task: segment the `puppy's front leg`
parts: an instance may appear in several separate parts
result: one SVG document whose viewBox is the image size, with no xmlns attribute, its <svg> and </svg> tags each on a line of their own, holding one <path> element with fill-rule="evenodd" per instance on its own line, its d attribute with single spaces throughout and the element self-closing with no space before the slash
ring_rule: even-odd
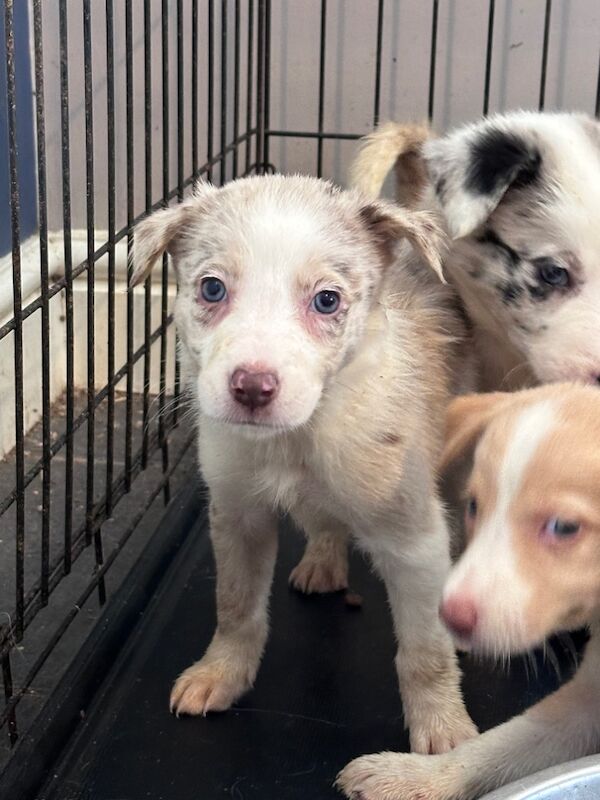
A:
<svg viewBox="0 0 600 800">
<path fill-rule="evenodd" d="M 570 682 L 523 714 L 442 755 L 428 757 L 419 755 L 386 753 L 364 756 L 353 761 L 340 774 L 337 785 L 351 798 L 366 800 L 472 800 L 493 789 L 553 765 L 597 752 L 600 746 L 600 634 L 597 630 L 588 644 L 583 662 Z"/>
<path fill-rule="evenodd" d="M 210 526 L 217 571 L 217 629 L 203 658 L 184 671 L 176 681 L 171 694 L 170 707 L 175 713 L 204 714 L 209 711 L 223 711 L 230 707 L 254 682 L 268 634 L 267 607 L 277 548 L 277 519 L 270 510 L 253 508 L 243 510 L 231 507 L 231 498 L 221 501 L 217 497 L 210 505 Z"/>
<path fill-rule="evenodd" d="M 393 617 L 398 646 L 396 664 L 406 724 L 410 731 L 411 750 L 420 753 L 442 753 L 478 733 L 465 709 L 460 688 L 460 673 L 453 644 L 439 619 L 438 610 L 443 584 L 450 566 L 448 533 L 439 501 L 432 496 L 425 505 L 420 500 L 402 511 L 401 528 L 376 531 L 367 541 L 375 564 L 385 583 Z"/>
</svg>

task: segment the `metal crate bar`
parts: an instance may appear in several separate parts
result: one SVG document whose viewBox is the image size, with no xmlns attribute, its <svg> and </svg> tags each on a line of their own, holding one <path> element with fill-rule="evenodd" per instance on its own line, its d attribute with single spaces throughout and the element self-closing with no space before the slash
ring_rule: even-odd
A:
<svg viewBox="0 0 600 800">
<path fill-rule="evenodd" d="M 132 0 L 123 3 L 60 0 L 55 6 L 32 0 L 31 50 L 33 63 L 39 269 L 39 290 L 25 298 L 22 290 L 21 199 L 19 188 L 18 74 L 15 65 L 15 2 L 3 0 L 10 171 L 13 296 L 12 316 L 0 326 L 0 343 L 12 335 L 15 404 L 14 482 L 0 495 L 0 520 L 14 532 L 14 604 L 7 611 L 7 623 L 0 624 L 0 660 L 5 704 L 0 719 L 12 744 L 19 740 L 19 706 L 33 697 L 40 672 L 84 605 L 94 597 L 101 606 L 108 600 L 107 573 L 125 549 L 152 502 L 161 496 L 166 504 L 194 434 L 183 431 L 174 450 L 170 442 L 178 422 L 179 367 L 168 380 L 167 367 L 172 354 L 169 265 L 165 257 L 160 281 L 146 280 L 143 290 L 129 290 L 123 300 L 126 318 L 122 340 L 119 326 L 120 245 L 131 251 L 133 226 L 149 213 L 180 200 L 198 178 L 210 178 L 218 165 L 221 183 L 238 173 L 257 142 L 255 65 L 264 61 L 255 35 L 256 5 L 252 0 L 219 3 L 219 20 L 210 0 L 208 26 L 200 14 L 201 2 L 142 0 L 140 12 Z M 38 313 L 41 449 L 28 453 L 23 404 L 25 368 L 24 323 Z M 116 540 L 107 546 L 103 526 L 132 493 L 143 470 L 161 473 L 146 493 L 144 503 Z M 66 614 L 56 617 L 53 595 L 76 570 L 79 575 L 88 552 L 94 568 Z M 33 652 L 26 674 L 14 661 L 14 647 L 28 644 L 31 626 L 47 606 L 51 614 L 43 647 Z M 35 572 L 31 569 L 26 515 L 30 496 L 37 495 L 40 490 Z M 153 159 L 157 152 L 154 112 L 162 105 L 162 183 L 159 198 L 154 193 Z M 64 350 L 63 375 L 53 360 L 57 302 L 60 306 Z M 44 52 L 52 50 L 55 29 L 57 108 L 48 108 L 51 63 Z M 200 142 L 201 98 L 206 87 L 211 100 L 206 142 Z M 85 257 L 74 259 L 73 229 L 85 231 Z M 52 382 L 64 385 L 63 410 L 54 418 Z M 49 165 L 59 164 L 59 196 L 49 197 Z M 74 125 L 73 109 L 79 86 L 75 69 L 81 74 L 81 127 Z M 138 292 L 143 306 L 143 339 L 135 339 Z M 140 121 L 134 96 L 138 75 L 144 77 Z M 50 234 L 56 265 L 56 239 L 62 251 L 61 266 L 50 268 Z M 124 402 L 124 435 L 117 435 L 119 397 Z M 51 140 L 47 134 L 48 112 L 55 114 L 59 124 Z M 157 349 L 158 390 L 151 389 L 153 377 L 152 347 Z M 159 288 L 160 321 L 153 321 L 153 295 Z M 249 73 L 244 90 L 248 106 L 242 117 L 242 70 Z M 143 383 L 137 396 L 133 371 L 143 367 Z M 99 336 L 104 340 L 105 361 L 101 371 L 98 361 Z M 153 62 L 153 38 L 158 34 L 161 61 Z M 100 274 L 106 291 L 105 306 L 98 306 Z M 213 90 L 217 60 L 221 85 L 218 98 Z M 216 105 L 231 105 L 231 116 L 216 114 Z M 135 148 L 141 127 L 144 131 L 143 156 Z M 191 60 L 192 99 L 185 96 Z M 46 16 L 55 14 L 56 26 L 45 29 Z M 176 52 L 170 53 L 169 35 L 176 32 Z M 142 178 L 142 205 L 138 202 L 137 177 Z M 105 472 L 99 477 L 97 461 L 106 458 Z M 193 24 L 190 37 L 187 31 L 188 13 Z M 74 201 L 81 181 L 84 191 Z M 104 206 L 96 199 L 104 191 Z M 74 52 L 73 38 L 82 45 Z M 123 204 L 126 219 L 118 215 Z"/>
<path fill-rule="evenodd" d="M 106 34 L 107 120 L 107 189 L 108 257 L 108 295 L 107 376 L 109 388 L 107 402 L 106 465 L 105 491 L 107 499 L 107 514 L 111 516 L 113 507 L 112 490 L 114 471 L 115 445 L 114 427 L 115 417 L 115 333 L 116 245 L 115 235 L 116 219 L 115 127 L 115 75 L 114 52 L 114 9 L 113 0 L 106 0 L 105 10 L 106 24 Z"/>
</svg>

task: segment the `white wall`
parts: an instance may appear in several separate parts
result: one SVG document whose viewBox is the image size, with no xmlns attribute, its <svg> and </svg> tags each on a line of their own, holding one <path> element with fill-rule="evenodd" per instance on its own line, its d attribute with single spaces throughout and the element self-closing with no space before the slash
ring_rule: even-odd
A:
<svg viewBox="0 0 600 800">
<path fill-rule="evenodd" d="M 324 130 L 365 133 L 372 127 L 378 2 L 374 0 L 328 0 Z M 439 132 L 479 116 L 483 108 L 489 3 L 485 0 L 439 0 L 433 124 Z M 316 130 L 318 115 L 318 84 L 320 0 L 273 1 L 273 6 L 271 127 L 284 129 Z M 381 119 L 420 120 L 427 117 L 433 3 L 428 0 L 386 0 L 384 7 L 383 44 L 381 66 Z M 549 109 L 578 109 L 594 113 L 599 62 L 600 4 L 597 0 L 555 0 L 552 4 L 545 105 Z M 489 112 L 521 107 L 538 108 L 546 0 L 497 0 L 495 5 Z M 285 139 L 270 147 L 276 163 L 283 170 L 315 171 L 317 149 L 312 142 Z M 331 143 L 324 146 L 324 173 L 343 184 L 354 144 Z"/>
</svg>

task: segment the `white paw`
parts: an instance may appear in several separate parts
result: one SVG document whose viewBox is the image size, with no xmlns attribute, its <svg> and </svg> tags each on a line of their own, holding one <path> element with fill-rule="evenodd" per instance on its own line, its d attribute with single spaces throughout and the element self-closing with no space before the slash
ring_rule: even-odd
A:
<svg viewBox="0 0 600 800">
<path fill-rule="evenodd" d="M 243 676 L 238 672 L 232 672 L 229 666 L 220 662 L 206 663 L 199 661 L 184 671 L 177 679 L 171 692 L 170 701 L 170 710 L 178 716 L 182 714 L 197 715 L 205 715 L 210 711 L 217 712 L 227 710 L 251 685 L 251 681 Z"/>
<path fill-rule="evenodd" d="M 468 715 L 465 709 L 461 706 L 450 713 L 434 713 L 430 715 L 422 715 L 417 722 L 410 722 L 410 736 L 411 752 L 428 755 L 445 753 L 453 749 L 465 741 L 478 735 L 478 730 Z"/>
<path fill-rule="evenodd" d="M 389 752 L 359 757 L 348 764 L 339 774 L 335 784 L 350 800 L 451 800 L 458 799 L 461 795 L 453 765 L 443 756 L 428 756 L 413 754 L 397 754 Z"/>
</svg>

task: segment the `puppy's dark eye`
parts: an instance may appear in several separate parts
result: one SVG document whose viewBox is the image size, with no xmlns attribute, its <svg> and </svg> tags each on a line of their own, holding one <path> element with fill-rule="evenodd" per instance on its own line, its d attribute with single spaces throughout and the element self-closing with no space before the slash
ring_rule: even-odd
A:
<svg viewBox="0 0 600 800">
<path fill-rule="evenodd" d="M 562 519 L 558 517 L 553 517 L 546 522 L 543 530 L 545 534 L 558 539 L 565 539 L 573 536 L 578 533 L 581 527 L 580 523 L 570 520 Z"/>
<path fill-rule="evenodd" d="M 569 287 L 571 282 L 568 270 L 561 266 L 550 260 L 545 260 L 537 266 L 537 274 L 540 281 L 545 283 L 550 286 L 560 288 Z"/>
<path fill-rule="evenodd" d="M 477 501 L 475 497 L 470 497 L 467 502 L 466 510 L 466 514 L 469 519 L 473 519 L 476 517 L 478 508 Z"/>
<path fill-rule="evenodd" d="M 202 281 L 200 291 L 202 297 L 206 302 L 213 303 L 221 302 L 226 296 L 227 292 L 224 284 L 220 279 L 212 277 L 205 277 Z"/>
<path fill-rule="evenodd" d="M 339 307 L 340 301 L 340 297 L 339 293 L 334 291 L 324 290 L 316 294 L 312 301 L 312 306 L 314 310 L 321 314 L 333 314 Z"/>
</svg>

